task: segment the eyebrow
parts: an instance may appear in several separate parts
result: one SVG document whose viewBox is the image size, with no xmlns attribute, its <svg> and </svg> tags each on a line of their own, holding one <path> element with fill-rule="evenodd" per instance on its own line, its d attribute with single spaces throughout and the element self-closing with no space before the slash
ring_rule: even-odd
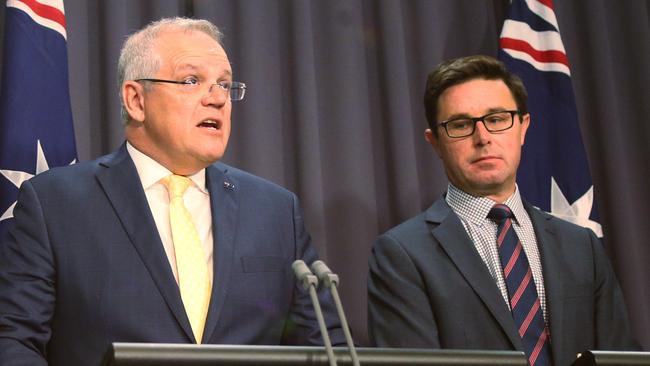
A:
<svg viewBox="0 0 650 366">
<path fill-rule="evenodd" d="M 442 121 L 447 121 L 460 118 L 477 118 L 465 113 L 458 113 L 452 115 Z M 493 113 L 506 111 L 511 109 L 500 107 L 492 107 L 494 108 L 489 108 L 486 113 L 485 112 L 482 116 Z M 516 111 L 516 106 L 515 109 Z"/>
</svg>

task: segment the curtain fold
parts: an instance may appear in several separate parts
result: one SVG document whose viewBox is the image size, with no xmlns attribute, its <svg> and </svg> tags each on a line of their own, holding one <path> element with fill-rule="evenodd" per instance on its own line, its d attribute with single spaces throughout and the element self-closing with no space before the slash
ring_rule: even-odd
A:
<svg viewBox="0 0 650 366">
<path fill-rule="evenodd" d="M 210 19 L 222 29 L 236 79 L 248 84 L 246 100 L 233 105 L 233 132 L 224 161 L 287 187 L 299 195 L 314 243 L 328 264 L 342 276 L 341 293 L 357 342 L 366 344 L 366 277 L 368 256 L 377 235 L 429 206 L 447 187 L 442 165 L 422 136 L 426 125 L 422 103 L 426 75 L 442 60 L 463 55 L 484 54 L 496 56 L 498 40 L 508 1 L 438 0 L 218 0 L 210 1 L 172 0 L 108 1 L 65 0 L 70 72 L 70 86 L 78 154 L 83 162 L 114 150 L 123 140 L 116 76 L 117 59 L 124 36 L 160 17 L 176 15 Z M 608 251 L 624 291 L 638 338 L 650 350 L 650 251 L 647 212 L 650 205 L 649 123 L 650 109 L 650 17 L 648 1 L 555 0 L 556 12 L 571 66 L 579 118 L 591 169 Z"/>
</svg>

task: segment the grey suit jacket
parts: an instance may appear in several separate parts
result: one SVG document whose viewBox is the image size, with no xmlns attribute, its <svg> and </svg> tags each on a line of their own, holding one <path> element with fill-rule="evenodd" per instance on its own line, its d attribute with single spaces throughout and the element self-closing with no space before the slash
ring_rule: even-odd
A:
<svg viewBox="0 0 650 366">
<path fill-rule="evenodd" d="M 523 346 L 510 312 L 493 279 L 458 217 L 442 197 L 424 212 L 381 235 L 375 244 L 369 264 L 368 299 L 369 333 L 372 344 L 384 347 L 410 347 L 499 350 L 523 350 Z M 556 218 L 524 203 L 536 233 L 544 275 L 553 360 L 555 365 L 569 365 L 579 352 L 588 349 L 639 349 L 631 334 L 626 308 L 618 283 L 600 242 L 591 231 Z"/>
<path fill-rule="evenodd" d="M 15 224 L 8 240 L 0 245 L 0 365 L 63 365 L 68 366 L 97 365 L 110 342 L 196 343 L 180 295 L 133 162 L 123 146 L 117 152 L 94 161 L 50 170 L 24 183 L 14 212 Z M 214 247 L 213 290 L 202 343 L 316 345 L 322 342 L 308 294 L 294 280 L 291 264 L 298 257 L 309 263 L 317 258 L 310 241 L 296 196 L 284 188 L 224 164 L 216 163 L 206 169 L 206 185 L 209 189 L 213 224 Z M 323 306 L 333 343 L 342 344 L 344 340 L 333 305 L 323 296 Z"/>
</svg>

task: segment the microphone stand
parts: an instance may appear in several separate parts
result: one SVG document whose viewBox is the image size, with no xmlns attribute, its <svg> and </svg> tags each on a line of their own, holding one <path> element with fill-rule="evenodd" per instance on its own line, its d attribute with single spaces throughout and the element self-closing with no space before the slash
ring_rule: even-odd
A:
<svg viewBox="0 0 650 366">
<path fill-rule="evenodd" d="M 326 352 L 330 366 L 337 366 L 336 360 L 325 322 L 316 291 L 316 287 L 318 286 L 318 279 L 307 266 L 303 260 L 297 260 L 293 262 L 292 267 L 297 278 L 303 284 L 303 288 L 310 291 L 309 292 L 324 343 Z"/>
<path fill-rule="evenodd" d="M 331 292 L 342 326 L 352 362 L 354 366 L 360 366 L 360 364 L 350 331 L 349 327 L 338 292 L 337 288 L 339 281 L 339 277 L 331 271 L 323 261 L 318 260 L 311 264 L 311 268 L 325 286 L 331 290 Z"/>
</svg>

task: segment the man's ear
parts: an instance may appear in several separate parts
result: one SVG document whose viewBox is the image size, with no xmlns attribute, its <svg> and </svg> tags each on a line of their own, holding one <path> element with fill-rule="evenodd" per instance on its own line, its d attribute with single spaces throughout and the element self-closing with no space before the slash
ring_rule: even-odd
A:
<svg viewBox="0 0 650 366">
<path fill-rule="evenodd" d="M 521 119 L 521 134 L 520 138 L 522 147 L 524 145 L 525 137 L 528 129 L 530 125 L 530 114 L 526 114 L 520 117 Z"/>
<path fill-rule="evenodd" d="M 436 153 L 440 158 L 441 156 L 441 152 L 439 142 L 439 136 L 438 136 L 430 129 L 426 129 L 424 133 L 425 139 L 433 148 Z"/>
<path fill-rule="evenodd" d="M 122 86 L 122 101 L 125 108 L 131 119 L 143 123 L 145 118 L 145 111 L 144 107 L 145 103 L 144 98 L 144 89 L 143 85 L 137 82 L 129 80 L 124 82 Z"/>
</svg>

